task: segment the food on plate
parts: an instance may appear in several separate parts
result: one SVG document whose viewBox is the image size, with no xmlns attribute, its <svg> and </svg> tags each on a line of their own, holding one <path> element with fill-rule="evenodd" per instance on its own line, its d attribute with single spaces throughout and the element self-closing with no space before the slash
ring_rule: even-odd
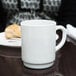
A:
<svg viewBox="0 0 76 76">
<path fill-rule="evenodd" d="M 7 39 L 16 38 L 21 38 L 21 27 L 17 24 L 14 23 L 14 24 L 7 26 L 5 30 L 5 36 Z"/>
</svg>

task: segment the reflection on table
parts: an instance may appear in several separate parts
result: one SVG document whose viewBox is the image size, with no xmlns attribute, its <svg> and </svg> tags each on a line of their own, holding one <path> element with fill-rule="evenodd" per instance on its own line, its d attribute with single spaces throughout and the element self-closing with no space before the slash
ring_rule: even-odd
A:
<svg viewBox="0 0 76 76">
<path fill-rule="evenodd" d="M 64 46 L 62 46 L 64 47 L 60 49 L 59 52 L 57 52 L 56 60 L 54 65 L 53 66 L 46 69 L 38 70 L 31 69 L 27 68 L 23 65 L 23 63 L 21 59 L 21 48 L 17 48 L 2 46 L 0 46 L 0 76 L 7 76 L 5 75 L 10 76 L 55 76 L 55 75 L 60 73 L 61 74 L 64 76 L 76 76 L 76 45 L 71 44 L 73 43 L 67 42 L 66 42 Z"/>
</svg>

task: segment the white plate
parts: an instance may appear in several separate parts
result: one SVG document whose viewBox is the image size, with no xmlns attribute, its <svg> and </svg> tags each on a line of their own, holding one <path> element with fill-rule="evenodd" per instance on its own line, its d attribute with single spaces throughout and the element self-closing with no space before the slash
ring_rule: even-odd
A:
<svg viewBox="0 0 76 76">
<path fill-rule="evenodd" d="M 5 38 L 5 32 L 1 32 L 0 35 L 0 45 L 13 47 L 21 47 L 21 38 L 8 39 Z"/>
<path fill-rule="evenodd" d="M 0 33 L 0 45 L 12 47 L 21 47 L 21 38 L 19 38 L 7 39 L 5 37 L 5 32 L 1 32 L 3 33 Z M 59 37 L 58 34 L 57 36 L 56 34 L 56 41 Z"/>
<path fill-rule="evenodd" d="M 60 39 L 59 38 L 59 35 L 56 34 L 56 40 Z"/>
</svg>

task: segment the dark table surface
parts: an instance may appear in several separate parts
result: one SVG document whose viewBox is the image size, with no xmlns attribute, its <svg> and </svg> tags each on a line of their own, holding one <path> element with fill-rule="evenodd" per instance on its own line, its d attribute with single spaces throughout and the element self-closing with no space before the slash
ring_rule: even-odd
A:
<svg viewBox="0 0 76 76">
<path fill-rule="evenodd" d="M 0 46 L 0 76 L 55 76 L 55 74 L 60 73 L 64 75 L 62 76 L 76 76 L 76 45 L 71 44 L 73 43 L 67 42 L 66 42 L 64 46 L 62 46 L 64 47 L 60 49 L 58 53 L 57 51 L 57 56 L 56 61 L 52 67 L 46 69 L 38 70 L 31 69 L 27 68 L 23 65 L 23 63 L 21 59 L 21 48 L 16 48 L 4 46 Z M 58 76 L 57 74 L 56 76 Z"/>
</svg>

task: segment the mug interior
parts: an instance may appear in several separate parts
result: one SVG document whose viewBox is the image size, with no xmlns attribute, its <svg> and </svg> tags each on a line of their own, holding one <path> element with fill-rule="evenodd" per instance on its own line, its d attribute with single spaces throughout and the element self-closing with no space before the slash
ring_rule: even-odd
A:
<svg viewBox="0 0 76 76">
<path fill-rule="evenodd" d="M 21 25 L 28 26 L 45 26 L 52 25 L 56 25 L 56 22 L 52 20 L 25 20 L 21 22 Z"/>
</svg>

